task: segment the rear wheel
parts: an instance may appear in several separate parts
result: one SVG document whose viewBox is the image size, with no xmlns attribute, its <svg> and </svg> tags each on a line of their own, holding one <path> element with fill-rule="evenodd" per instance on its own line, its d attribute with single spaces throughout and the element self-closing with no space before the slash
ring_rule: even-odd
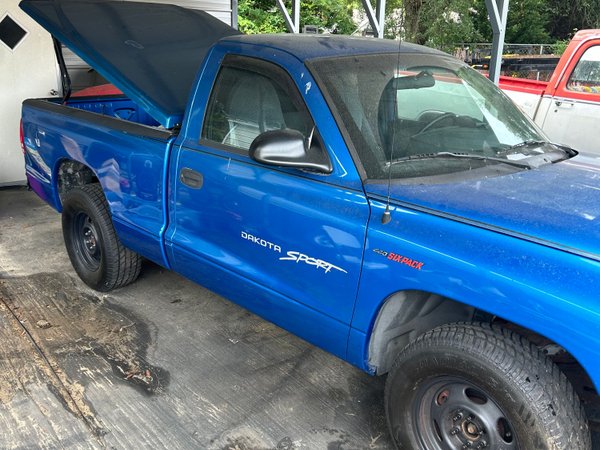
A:
<svg viewBox="0 0 600 450">
<path fill-rule="evenodd" d="M 393 439 L 398 448 L 414 450 L 489 450 L 534 450 L 591 449 L 590 436 L 586 419 L 580 403 L 569 382 L 556 366 L 532 344 L 517 334 L 484 324 L 457 324 L 443 326 L 425 333 L 401 352 L 388 377 L 385 394 L 386 412 Z"/>
<path fill-rule="evenodd" d="M 62 227 L 66 248 L 73 267 L 79 276 L 87 285 L 96 290 L 105 292 L 131 283 L 138 277 L 141 267 L 141 257 L 123 246 L 116 235 L 111 219 L 109 209 L 100 184 L 90 184 L 75 188 L 67 192 L 63 199 Z"/>
</svg>

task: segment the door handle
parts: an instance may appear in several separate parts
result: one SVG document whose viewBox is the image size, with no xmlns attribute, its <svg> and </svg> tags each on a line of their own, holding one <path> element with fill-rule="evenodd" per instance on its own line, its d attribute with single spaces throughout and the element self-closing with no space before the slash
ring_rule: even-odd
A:
<svg viewBox="0 0 600 450">
<path fill-rule="evenodd" d="M 180 172 L 179 179 L 183 184 L 192 188 L 196 189 L 200 189 L 203 185 L 203 178 L 202 174 L 198 172 L 188 168 L 183 168 Z"/>
<path fill-rule="evenodd" d="M 574 106 L 575 102 L 573 101 L 561 99 L 562 100 L 555 100 L 555 105 L 558 107 L 568 108 L 572 108 Z"/>
</svg>

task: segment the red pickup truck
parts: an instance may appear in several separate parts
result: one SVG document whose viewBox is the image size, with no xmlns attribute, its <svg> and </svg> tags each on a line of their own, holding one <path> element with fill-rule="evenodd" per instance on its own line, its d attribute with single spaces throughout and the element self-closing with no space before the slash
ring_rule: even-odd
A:
<svg viewBox="0 0 600 450">
<path fill-rule="evenodd" d="M 560 60 L 549 82 L 505 77 L 501 77 L 500 86 L 544 131 L 552 141 L 570 146 L 580 151 L 596 153 L 600 156 L 600 140 L 595 138 L 595 132 L 600 126 L 600 29 L 579 31 L 572 40 Z"/>
</svg>

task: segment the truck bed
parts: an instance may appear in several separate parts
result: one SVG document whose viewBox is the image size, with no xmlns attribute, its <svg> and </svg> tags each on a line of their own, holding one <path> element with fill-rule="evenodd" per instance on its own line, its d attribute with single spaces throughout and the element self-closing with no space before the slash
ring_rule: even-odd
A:
<svg viewBox="0 0 600 450">
<path fill-rule="evenodd" d="M 122 94 L 118 95 L 92 96 L 83 96 L 71 98 L 67 103 L 67 106 L 95 113 L 124 120 L 135 123 L 158 128 L 160 124 L 134 102 Z"/>
<path fill-rule="evenodd" d="M 139 107 L 137 103 L 130 99 L 111 83 L 87 88 L 72 94 L 66 105 L 72 107 L 137 123 L 149 126 L 156 127 L 160 126 L 159 122 L 150 116 L 144 109 Z"/>
<path fill-rule="evenodd" d="M 535 116 L 541 99 L 548 86 L 548 82 L 525 79 L 500 76 L 499 86 L 522 110 L 526 114 L 533 119 Z"/>
<path fill-rule="evenodd" d="M 533 94 L 539 97 L 544 93 L 548 86 L 548 82 L 544 81 L 533 80 L 520 78 L 516 78 L 504 76 L 500 76 L 500 80 L 499 84 L 500 88 L 506 91 L 508 90 L 531 94 Z"/>
<path fill-rule="evenodd" d="M 175 137 L 174 133 L 161 127 L 132 101 L 123 96 L 115 97 L 73 99 L 68 105 L 60 105 L 57 100 L 42 99 L 26 100 L 23 105 L 24 143 L 28 150 L 26 154 L 26 170 L 29 186 L 59 212 L 62 208 L 60 198 L 61 186 L 57 185 L 58 174 L 66 160 L 78 162 L 90 168 L 104 189 L 111 210 L 116 231 L 125 245 L 132 244 L 146 257 L 162 265 L 167 265 L 162 250 L 160 236 L 166 220 L 165 191 L 163 183 L 170 146 Z M 66 168 L 77 173 L 76 168 Z"/>
</svg>

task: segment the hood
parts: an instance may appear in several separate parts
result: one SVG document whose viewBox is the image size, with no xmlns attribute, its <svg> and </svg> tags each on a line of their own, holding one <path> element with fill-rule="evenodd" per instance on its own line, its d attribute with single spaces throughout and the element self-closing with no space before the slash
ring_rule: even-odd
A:
<svg viewBox="0 0 600 450">
<path fill-rule="evenodd" d="M 202 61 L 212 45 L 223 37 L 241 33 L 203 11 L 185 9 L 172 5 L 123 1 L 97 0 L 23 0 L 19 6 L 49 32 L 94 68 L 165 127 L 169 128 L 181 124 L 194 79 Z"/>
<path fill-rule="evenodd" d="M 451 184 L 423 185 L 391 184 L 391 198 L 403 205 L 413 205 L 488 227 L 598 260 L 600 260 L 600 157 L 579 155 L 569 160 L 514 174 L 478 180 L 472 180 Z M 366 184 L 366 191 L 372 196 L 383 198 L 387 197 L 387 182 Z"/>
</svg>

